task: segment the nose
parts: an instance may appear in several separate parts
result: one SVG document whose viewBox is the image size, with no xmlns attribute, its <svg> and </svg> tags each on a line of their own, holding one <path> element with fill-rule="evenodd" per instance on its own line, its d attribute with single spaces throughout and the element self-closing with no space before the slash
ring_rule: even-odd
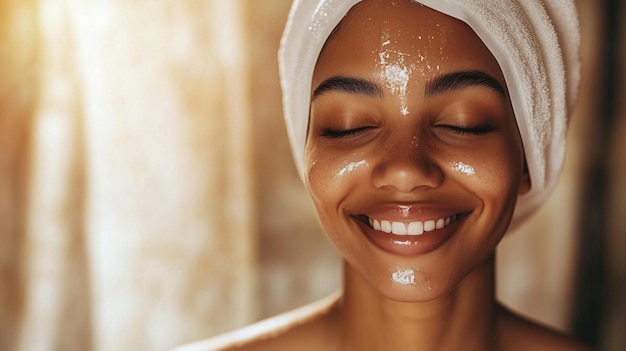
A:
<svg viewBox="0 0 626 351">
<path fill-rule="evenodd" d="M 387 189 L 392 189 L 402 192 L 407 193 L 422 189 L 436 188 L 443 182 L 443 172 L 433 158 L 436 151 L 431 148 L 427 145 L 418 145 L 413 141 L 409 140 L 408 142 L 397 142 L 387 148 L 382 148 L 383 153 L 379 163 L 374 166 L 372 177 L 373 183 L 376 188 Z"/>
</svg>

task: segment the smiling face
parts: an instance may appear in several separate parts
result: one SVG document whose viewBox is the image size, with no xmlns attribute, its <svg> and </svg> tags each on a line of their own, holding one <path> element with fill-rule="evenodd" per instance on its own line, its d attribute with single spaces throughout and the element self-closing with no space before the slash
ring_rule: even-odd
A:
<svg viewBox="0 0 626 351">
<path fill-rule="evenodd" d="M 496 61 L 478 37 L 464 23 L 409 1 L 382 1 L 366 0 L 353 7 L 327 42 L 320 56 L 313 75 L 310 122 L 306 146 L 306 182 L 322 226 L 352 269 L 388 298 L 404 301 L 425 301 L 449 292 L 464 277 L 487 258 L 491 257 L 511 218 L 518 194 L 527 191 L 531 185 L 524 171 L 523 150 L 501 72 Z"/>
</svg>

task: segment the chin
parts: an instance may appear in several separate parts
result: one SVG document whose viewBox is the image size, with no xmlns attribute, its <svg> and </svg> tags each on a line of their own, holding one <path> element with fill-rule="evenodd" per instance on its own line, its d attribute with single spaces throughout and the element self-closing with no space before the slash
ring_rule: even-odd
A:
<svg viewBox="0 0 626 351">
<path fill-rule="evenodd" d="M 420 264 L 414 260 L 393 260 L 389 262 L 376 262 L 370 261 L 373 265 L 368 267 L 367 265 L 356 269 L 348 264 L 348 280 L 352 280 L 356 284 L 348 284 L 354 287 L 361 287 L 387 299 L 398 302 L 415 303 L 434 301 L 454 291 L 459 280 L 464 277 L 460 276 L 456 279 L 457 274 L 447 269 L 440 270 L 430 268 L 426 265 Z"/>
<path fill-rule="evenodd" d="M 391 271 L 390 280 L 378 290 L 382 295 L 391 300 L 399 302 L 416 303 L 427 302 L 435 300 L 453 290 L 454 286 L 442 281 L 441 277 L 436 277 L 419 268 L 405 268 L 399 267 Z"/>
<path fill-rule="evenodd" d="M 428 258 L 422 257 L 422 259 L 389 257 L 381 260 L 368 262 L 373 266 L 362 266 L 358 275 L 381 296 L 393 301 L 408 303 L 423 303 L 437 300 L 456 293 L 464 286 L 464 282 L 476 281 L 468 286 L 485 284 L 484 278 L 492 273 L 489 256 L 476 262 L 472 260 L 448 260 L 444 263 L 438 255 L 434 255 Z"/>
</svg>

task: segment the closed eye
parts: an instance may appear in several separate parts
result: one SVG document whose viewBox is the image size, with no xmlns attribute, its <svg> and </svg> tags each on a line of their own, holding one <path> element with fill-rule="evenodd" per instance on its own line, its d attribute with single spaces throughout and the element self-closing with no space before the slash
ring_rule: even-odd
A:
<svg viewBox="0 0 626 351">
<path fill-rule="evenodd" d="M 464 127 L 452 125 L 440 124 L 435 126 L 435 127 L 443 129 L 450 132 L 454 134 L 463 135 L 473 135 L 477 136 L 485 134 L 495 130 L 494 126 L 488 125 L 482 125 L 474 127 Z"/>
<path fill-rule="evenodd" d="M 355 136 L 367 130 L 374 128 L 373 126 L 366 126 L 364 127 L 354 128 L 350 129 L 340 130 L 328 128 L 325 128 L 320 131 L 320 135 L 327 138 L 334 139 L 340 139 Z"/>
</svg>

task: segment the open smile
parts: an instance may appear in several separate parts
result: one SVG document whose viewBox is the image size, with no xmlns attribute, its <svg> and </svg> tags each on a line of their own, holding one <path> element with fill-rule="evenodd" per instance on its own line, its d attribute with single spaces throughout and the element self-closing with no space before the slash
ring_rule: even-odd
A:
<svg viewBox="0 0 626 351">
<path fill-rule="evenodd" d="M 405 218 L 393 220 L 382 215 L 378 218 L 371 217 L 367 215 L 363 215 L 355 216 L 366 236 L 374 245 L 387 252 L 396 255 L 418 255 L 427 253 L 434 250 L 440 246 L 450 238 L 456 230 L 467 213 L 463 212 L 459 212 L 451 215 L 447 214 L 437 218 L 420 220 Z"/>
</svg>

